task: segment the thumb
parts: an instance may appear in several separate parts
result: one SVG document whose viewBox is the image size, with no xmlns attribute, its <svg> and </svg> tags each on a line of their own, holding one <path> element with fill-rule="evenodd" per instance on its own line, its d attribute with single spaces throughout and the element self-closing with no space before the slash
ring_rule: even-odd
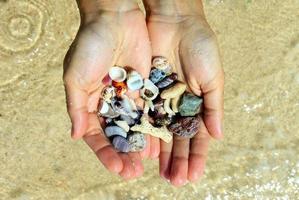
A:
<svg viewBox="0 0 299 200">
<path fill-rule="evenodd" d="M 73 139 L 78 139 L 82 137 L 85 133 L 87 129 L 88 123 L 88 110 L 87 106 L 88 96 L 87 92 L 78 88 L 72 83 L 71 78 L 69 78 L 67 74 L 64 78 L 66 97 L 67 108 L 72 124 L 72 126 L 71 135 Z"/>
<path fill-rule="evenodd" d="M 215 138 L 216 139 L 221 139 L 223 136 L 223 100 L 224 80 L 224 76 L 222 71 L 216 78 L 205 85 L 203 85 L 202 89 L 204 101 L 204 111 L 203 118 L 206 126 L 211 136 Z"/>
</svg>

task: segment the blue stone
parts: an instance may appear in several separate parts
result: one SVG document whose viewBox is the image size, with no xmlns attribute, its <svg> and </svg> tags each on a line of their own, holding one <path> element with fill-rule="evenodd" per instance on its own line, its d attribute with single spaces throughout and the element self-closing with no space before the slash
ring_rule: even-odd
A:
<svg viewBox="0 0 299 200">
<path fill-rule="evenodd" d="M 194 116 L 200 112 L 201 110 L 201 104 L 203 103 L 203 99 L 202 98 L 195 95 L 191 93 L 187 92 L 186 91 L 180 101 L 179 110 L 180 115 L 183 116 Z"/>
<path fill-rule="evenodd" d="M 160 81 L 164 78 L 166 77 L 165 71 L 164 73 L 162 70 L 156 68 L 152 68 L 151 72 L 150 73 L 149 78 L 154 84 Z"/>
<path fill-rule="evenodd" d="M 124 137 L 127 137 L 127 134 L 125 130 L 117 126 L 109 126 L 105 128 L 105 133 L 107 137 L 116 136 L 116 135 Z"/>
<path fill-rule="evenodd" d="M 121 152 L 125 152 L 126 153 L 130 151 L 130 145 L 128 141 L 126 140 L 127 139 L 121 136 L 116 136 L 115 138 L 114 136 L 112 143 L 115 149 L 116 149 Z"/>
</svg>

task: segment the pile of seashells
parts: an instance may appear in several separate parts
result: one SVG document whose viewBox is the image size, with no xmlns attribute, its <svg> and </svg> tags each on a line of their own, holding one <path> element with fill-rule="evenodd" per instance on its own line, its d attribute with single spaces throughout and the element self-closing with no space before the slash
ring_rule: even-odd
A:
<svg viewBox="0 0 299 200">
<path fill-rule="evenodd" d="M 168 143 L 172 140 L 173 134 L 183 137 L 192 138 L 198 131 L 200 120 L 199 114 L 201 110 L 203 99 L 191 93 L 186 91 L 186 84 L 178 80 L 177 74 L 172 72 L 172 67 L 165 57 L 159 56 L 153 59 L 152 66 L 149 79 L 143 79 L 139 73 L 133 70 L 115 66 L 110 69 L 108 85 L 103 88 L 99 106 L 99 116 L 104 118 L 106 123 L 105 132 L 106 136 L 110 139 L 114 148 L 121 152 L 133 152 L 142 151 L 146 146 L 145 133 L 159 138 Z M 138 107 L 133 99 L 130 98 L 125 94 L 129 91 L 139 91 L 141 98 L 146 102 L 143 109 Z"/>
</svg>

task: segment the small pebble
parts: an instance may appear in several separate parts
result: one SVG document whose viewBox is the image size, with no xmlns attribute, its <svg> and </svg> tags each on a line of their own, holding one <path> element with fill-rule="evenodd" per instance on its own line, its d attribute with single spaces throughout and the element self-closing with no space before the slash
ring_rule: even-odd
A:
<svg viewBox="0 0 299 200">
<path fill-rule="evenodd" d="M 116 136 L 116 135 L 121 136 L 125 138 L 127 137 L 127 134 L 125 130 L 117 126 L 109 126 L 105 128 L 105 133 L 107 137 Z"/>
<path fill-rule="evenodd" d="M 131 134 L 129 134 L 127 139 L 130 145 L 130 151 L 133 152 L 142 151 L 146 146 L 146 142 L 145 135 L 139 132 L 135 132 Z"/>
<path fill-rule="evenodd" d="M 176 118 L 174 123 L 173 123 L 168 126 L 168 130 L 172 132 L 172 133 L 182 137 L 191 138 L 198 132 L 200 120 L 199 116 L 195 117 L 178 117 Z"/>
<path fill-rule="evenodd" d="M 203 98 L 197 96 L 191 93 L 187 92 L 186 91 L 180 101 L 179 108 L 179 112 L 181 116 L 194 116 L 200 112 L 201 110 L 201 106 L 203 102 Z"/>
<path fill-rule="evenodd" d="M 160 81 L 156 83 L 156 86 L 160 89 L 161 89 L 165 88 L 169 86 L 176 81 L 178 77 L 176 73 L 172 73 L 172 74 L 166 77 Z"/>
<path fill-rule="evenodd" d="M 112 143 L 115 149 L 119 150 L 118 151 L 126 153 L 130 151 L 130 145 L 129 143 L 124 137 L 120 136 L 115 136 L 113 139 Z"/>
<path fill-rule="evenodd" d="M 155 68 L 153 68 L 150 73 L 149 78 L 152 82 L 156 84 L 156 83 L 160 81 L 166 77 L 166 75 L 162 70 Z"/>
</svg>

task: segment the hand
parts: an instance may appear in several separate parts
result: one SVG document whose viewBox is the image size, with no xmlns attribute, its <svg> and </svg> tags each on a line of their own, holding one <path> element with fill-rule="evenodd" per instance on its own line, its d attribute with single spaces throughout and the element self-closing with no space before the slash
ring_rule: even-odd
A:
<svg viewBox="0 0 299 200">
<path fill-rule="evenodd" d="M 145 2 L 149 14 L 147 18 L 149 34 L 152 46 L 153 56 L 163 56 L 169 59 L 178 75 L 179 79 L 187 83 L 189 90 L 199 96 L 203 96 L 204 100 L 204 110 L 198 134 L 193 139 L 185 139 L 174 136 L 173 143 L 167 144 L 161 141 L 160 164 L 160 175 L 165 178 L 170 180 L 173 185 L 180 186 L 189 181 L 196 181 L 203 173 L 208 151 L 208 147 L 210 135 L 216 138 L 222 138 L 223 100 L 223 96 L 224 74 L 221 66 L 216 39 L 203 14 L 201 1 L 197 0 L 184 1 L 166 0 L 158 2 L 158 0 L 149 0 Z"/>
<path fill-rule="evenodd" d="M 104 86 L 102 82 L 103 77 L 108 73 L 110 67 L 115 65 L 124 66 L 130 66 L 140 73 L 145 77 L 149 75 L 151 51 L 144 15 L 139 9 L 138 5 L 132 1 L 118 0 L 106 1 L 102 0 L 78 0 L 82 18 L 80 30 L 65 59 L 64 79 L 66 92 L 68 112 L 72 122 L 72 138 L 77 139 L 82 137 L 85 141 L 95 153 L 99 159 L 108 170 L 119 174 L 126 179 L 133 178 L 142 174 L 143 168 L 141 161 L 141 157 L 145 157 L 150 154 L 152 158 L 159 155 L 159 139 L 152 139 L 148 143 L 147 148 L 141 154 L 137 153 L 133 153 L 125 154 L 116 152 L 104 134 L 100 123 L 96 113 L 101 90 Z"/>
</svg>

